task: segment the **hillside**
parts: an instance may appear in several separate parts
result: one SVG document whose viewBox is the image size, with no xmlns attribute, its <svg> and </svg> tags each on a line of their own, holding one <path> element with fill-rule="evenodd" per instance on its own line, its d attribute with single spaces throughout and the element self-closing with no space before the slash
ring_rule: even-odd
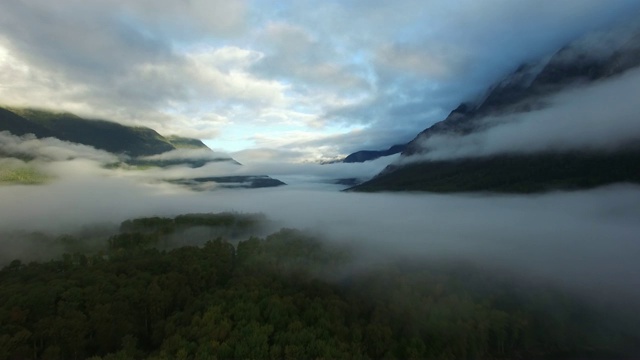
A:
<svg viewBox="0 0 640 360">
<path fill-rule="evenodd" d="M 209 162 L 229 161 L 238 164 L 235 160 L 225 155 L 213 153 L 201 140 L 177 136 L 162 136 L 154 130 L 146 127 L 134 127 L 103 120 L 92 120 L 83 118 L 67 112 L 57 112 L 24 108 L 0 108 L 0 131 L 7 131 L 14 135 L 21 136 L 28 134 L 32 134 L 39 138 L 52 137 L 69 142 L 86 145 L 118 155 L 127 155 L 127 164 L 147 167 L 151 166 L 162 167 L 185 164 L 191 167 L 200 167 Z M 201 150 L 201 153 L 188 153 L 183 156 L 174 156 L 168 159 L 153 157 L 174 150 Z"/>
<path fill-rule="evenodd" d="M 578 41 L 565 47 L 549 58 L 535 63 L 522 65 L 513 73 L 491 87 L 480 101 L 464 103 L 452 111 L 446 119 L 431 126 L 420 133 L 405 148 L 400 159 L 369 181 L 351 189 L 358 191 L 425 191 L 446 192 L 469 191 L 530 192 L 558 189 L 586 188 L 619 182 L 640 183 L 640 134 L 626 133 L 624 139 L 604 147 L 599 144 L 607 141 L 595 138 L 593 146 L 585 141 L 580 146 L 560 145 L 545 147 L 526 144 L 528 132 L 545 134 L 550 139 L 563 138 L 569 144 L 585 132 L 597 132 L 589 129 L 611 121 L 611 127 L 616 126 L 618 107 L 630 108 L 637 105 L 619 102 L 615 92 L 607 94 L 618 106 L 611 104 L 610 113 L 598 119 L 597 123 L 586 121 L 580 124 L 580 116 L 590 116 L 579 112 L 580 108 L 597 109 L 592 103 L 601 99 L 586 96 L 579 100 L 576 94 L 596 93 L 580 90 L 609 86 L 621 82 L 630 73 L 634 74 L 640 63 L 640 34 L 635 34 L 624 41 L 613 51 L 596 53 Z M 555 119 L 544 119 L 550 125 L 548 130 L 532 121 L 561 107 L 567 96 L 574 96 L 572 112 L 557 112 Z M 512 144 L 492 151 L 486 149 L 497 148 L 506 129 L 510 135 L 523 139 L 523 145 L 511 140 Z M 564 122 L 568 125 L 563 127 L 556 125 Z M 604 126 L 603 133 L 610 131 Z M 520 133 L 514 131 L 519 125 Z M 539 135 L 535 140 L 545 139 Z M 559 130 L 566 133 L 558 136 Z"/>
<path fill-rule="evenodd" d="M 13 135 L 21 136 L 32 134 L 39 138 L 55 138 L 68 142 L 86 145 L 118 155 L 125 155 L 115 162 L 102 165 L 108 168 L 119 168 L 143 170 L 150 168 L 167 168 L 176 166 L 194 168 L 199 168 L 212 163 L 226 163 L 236 165 L 242 165 L 227 155 L 214 152 L 205 145 L 201 140 L 177 136 L 163 136 L 150 128 L 125 126 L 117 123 L 101 120 L 89 120 L 67 112 L 58 112 L 30 109 L 0 108 L 0 131 L 7 131 Z M 167 181 L 198 191 L 219 188 L 255 188 L 281 186 L 286 184 L 265 175 L 227 176 L 187 178 Z M 0 184 L 40 184 L 49 179 L 28 163 L 38 157 L 37 155 L 17 152 L 4 153 L 0 145 L 0 158 L 8 158 L 6 162 L 0 162 Z M 19 159 L 27 163 L 18 165 L 12 164 L 11 159 Z"/>
<path fill-rule="evenodd" d="M 208 149 L 208 147 L 199 139 L 188 138 L 172 135 L 165 137 L 167 141 L 177 149 Z"/>
<path fill-rule="evenodd" d="M 176 149 L 167 139 L 150 128 L 125 126 L 117 123 L 103 120 L 93 120 L 85 119 L 67 112 L 55 112 L 32 109 L 0 108 L 2 115 L 0 119 L 0 131 L 6 130 L 15 135 L 24 135 L 32 132 L 37 138 L 50 137 L 55 137 L 61 140 L 87 145 L 116 154 L 125 154 L 131 156 L 145 156 L 158 154 Z"/>
</svg>

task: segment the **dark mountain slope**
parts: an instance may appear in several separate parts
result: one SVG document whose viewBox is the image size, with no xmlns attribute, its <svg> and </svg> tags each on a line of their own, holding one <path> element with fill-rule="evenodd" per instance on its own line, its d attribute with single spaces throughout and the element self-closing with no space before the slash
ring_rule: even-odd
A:
<svg viewBox="0 0 640 360">
<path fill-rule="evenodd" d="M 486 191 L 529 192 L 553 189 L 566 189 L 585 188 L 617 182 L 640 182 L 640 148 L 636 142 L 610 150 L 597 151 L 590 149 L 567 151 L 550 151 L 528 154 L 505 154 L 441 160 L 429 158 L 429 149 L 424 147 L 425 141 L 436 134 L 458 137 L 486 130 L 493 125 L 483 121 L 488 117 L 522 114 L 545 108 L 545 98 L 565 90 L 591 84 L 623 73 L 640 65 L 640 36 L 636 34 L 628 39 L 618 50 L 607 53 L 590 53 L 588 48 L 567 46 L 548 59 L 532 65 L 524 65 L 490 89 L 484 99 L 477 104 L 464 103 L 452 111 L 446 119 L 433 125 L 420 133 L 406 147 L 399 162 L 391 165 L 371 180 L 353 188 L 358 191 L 406 191 L 417 190 L 450 192 L 461 191 Z"/>
<path fill-rule="evenodd" d="M 62 140 L 88 145 L 99 149 L 118 154 L 126 154 L 132 156 L 142 156 L 158 154 L 175 149 L 173 145 L 154 130 L 144 127 L 131 127 L 112 122 L 101 120 L 88 120 L 67 112 L 59 113 L 30 109 L 7 109 L 13 113 L 24 119 L 25 126 L 32 127 L 38 131 L 33 133 L 38 137 L 52 136 Z M 0 130 L 8 130 L 13 133 L 10 129 L 3 126 Z M 45 128 L 44 132 L 38 129 Z"/>
<path fill-rule="evenodd" d="M 201 140 L 176 136 L 165 137 L 150 128 L 125 126 L 117 123 L 101 120 L 88 120 L 70 113 L 28 109 L 0 108 L 0 131 L 8 131 L 14 135 L 21 136 L 32 133 L 39 138 L 53 137 L 65 141 L 87 145 L 116 154 L 129 155 L 120 162 L 105 165 L 110 168 L 134 166 L 138 168 L 157 167 L 186 166 L 193 168 L 202 167 L 210 163 L 223 162 L 242 165 L 227 155 L 214 153 Z M 185 179 L 172 182 L 184 185 L 195 190 L 207 189 L 208 185 L 214 184 L 218 187 L 237 188 L 249 188 L 270 187 L 286 185 L 282 182 L 264 175 L 251 175 L 247 176 L 237 176 Z M 0 157 L 18 157 L 26 161 L 32 160 L 31 155 L 3 154 L 0 150 Z M 173 150 L 186 150 L 167 153 Z"/>
<path fill-rule="evenodd" d="M 523 113 L 543 107 L 542 98 L 559 92 L 572 86 L 579 86 L 608 78 L 640 65 L 640 35 L 629 40 L 624 49 L 613 53 L 608 56 L 595 56 L 588 53 L 588 49 L 578 49 L 568 46 L 560 50 L 546 63 L 544 59 L 540 63 L 522 65 L 513 73 L 489 89 L 485 98 L 479 105 L 464 103 L 452 111 L 446 119 L 437 123 L 423 131 L 410 142 L 402 155 L 406 156 L 422 152 L 419 144 L 431 135 L 447 133 L 460 134 L 466 134 L 479 130 L 479 120 L 489 116 L 496 116 L 515 113 Z"/>
<path fill-rule="evenodd" d="M 529 193 L 562 189 L 569 190 L 595 187 L 617 182 L 629 182 L 640 183 L 640 150 L 636 148 L 617 152 L 615 154 L 591 152 L 551 153 L 532 155 L 502 155 L 478 158 L 467 158 L 445 161 L 431 161 L 398 167 L 393 171 L 381 174 L 353 189 L 366 192 L 383 191 L 420 191 L 443 192 L 479 191 Z"/>
<path fill-rule="evenodd" d="M 4 108 L 0 108 L 0 131 L 8 131 L 14 135 L 21 136 L 28 134 L 33 134 L 37 137 L 41 138 L 54 136 L 53 132 L 41 125 L 27 120 L 24 118 Z"/>
</svg>

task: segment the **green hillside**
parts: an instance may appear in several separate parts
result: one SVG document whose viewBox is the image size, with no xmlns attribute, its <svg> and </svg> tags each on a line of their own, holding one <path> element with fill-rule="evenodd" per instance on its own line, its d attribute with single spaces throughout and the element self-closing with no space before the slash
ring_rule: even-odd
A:
<svg viewBox="0 0 640 360">
<path fill-rule="evenodd" d="M 144 127 L 131 127 L 104 120 L 92 120 L 83 118 L 67 112 L 55 112 L 32 109 L 19 109 L 11 108 L 2 110 L 9 111 L 23 119 L 23 127 L 37 129 L 38 133 L 34 133 L 37 137 L 52 136 L 62 140 L 88 145 L 108 152 L 133 156 L 141 156 L 157 154 L 176 149 L 169 141 L 152 129 Z M 9 128 L 9 122 L 1 121 L 0 130 L 8 130 L 16 135 L 23 135 L 26 131 L 15 133 L 11 130 L 16 129 L 16 125 Z M 13 123 L 17 120 L 13 117 Z"/>
<path fill-rule="evenodd" d="M 166 136 L 166 140 L 176 148 L 179 149 L 209 149 L 200 139 L 187 138 L 174 135 Z"/>
<path fill-rule="evenodd" d="M 13 134 L 19 136 L 25 135 L 30 133 L 40 138 L 54 136 L 53 132 L 36 122 L 30 121 L 15 113 L 5 108 L 0 107 L 0 131 L 8 131 Z"/>
<path fill-rule="evenodd" d="M 32 134 L 39 138 L 54 137 L 61 140 L 86 145 L 115 154 L 129 155 L 115 162 L 103 165 L 108 168 L 118 168 L 144 170 L 152 167 L 163 168 L 174 166 L 197 168 L 212 163 L 222 162 L 242 165 L 224 153 L 215 153 L 200 140 L 173 135 L 165 137 L 150 128 L 127 126 L 108 121 L 87 119 L 68 112 L 58 112 L 27 108 L 16 108 L 0 107 L 0 131 L 7 131 L 14 135 L 21 136 Z M 181 179 L 188 187 L 193 188 L 194 183 L 199 190 L 202 183 L 209 180 L 224 184 L 224 187 L 245 188 L 267 187 L 285 185 L 281 181 L 260 175 L 222 177 L 214 179 Z M 31 167 L 17 169 L 0 166 L 0 184 L 38 184 L 49 179 Z M 17 158 L 26 162 L 34 160 L 34 156 L 30 154 L 14 153 L 4 153 L 0 147 L 0 158 Z M 187 150 L 168 154 L 164 154 L 174 150 Z"/>
<path fill-rule="evenodd" d="M 33 185 L 39 185 L 47 182 L 51 177 L 45 174 L 36 168 L 31 166 L 17 166 L 0 161 L 0 185 L 10 184 Z"/>
</svg>

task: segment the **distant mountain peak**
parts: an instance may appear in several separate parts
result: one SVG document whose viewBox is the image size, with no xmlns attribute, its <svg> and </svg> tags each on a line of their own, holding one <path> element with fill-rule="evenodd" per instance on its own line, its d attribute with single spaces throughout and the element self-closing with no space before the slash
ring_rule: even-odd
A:
<svg viewBox="0 0 640 360">
<path fill-rule="evenodd" d="M 390 165 L 370 181 L 355 187 L 356 190 L 420 190 L 443 191 L 475 191 L 479 190 L 536 191 L 555 187 L 590 187 L 618 181 L 640 182 L 640 172 L 636 170 L 640 160 L 640 150 L 635 146 L 618 146 L 617 150 L 605 152 L 588 148 L 568 152 L 548 151 L 537 154 L 501 154 L 491 157 L 454 158 L 450 160 L 437 160 L 428 156 L 432 150 L 427 144 L 437 140 L 441 142 L 464 137 L 470 141 L 478 140 L 467 136 L 484 132 L 523 114 L 548 108 L 548 99 L 566 90 L 594 84 L 619 76 L 640 65 L 640 26 L 635 26 L 632 33 L 617 33 L 621 38 L 613 36 L 614 32 L 579 40 L 536 62 L 521 65 L 512 73 L 494 84 L 479 101 L 462 103 L 443 120 L 432 125 L 420 133 L 407 145 L 399 161 Z"/>
</svg>

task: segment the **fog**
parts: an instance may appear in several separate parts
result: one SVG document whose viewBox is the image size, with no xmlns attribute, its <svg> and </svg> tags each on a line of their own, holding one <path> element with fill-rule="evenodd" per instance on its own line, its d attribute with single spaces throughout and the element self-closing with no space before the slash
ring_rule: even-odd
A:
<svg viewBox="0 0 640 360">
<path fill-rule="evenodd" d="M 125 163 L 127 159 L 89 146 L 64 141 L 54 138 L 38 139 L 31 135 L 15 136 L 5 131 L 0 133 L 0 155 L 5 156 L 0 161 L 0 171 L 21 168 L 32 168 L 44 175 L 58 180 L 55 184 L 51 184 L 53 191 L 61 193 L 66 192 L 58 187 L 92 187 L 94 183 L 116 188 L 122 185 L 124 194 L 133 188 L 143 193 L 147 187 L 173 192 L 181 190 L 165 183 L 169 180 L 222 176 L 243 176 L 266 175 L 279 179 L 296 188 L 316 188 L 320 186 L 334 190 L 345 188 L 333 185 L 338 179 L 356 179 L 363 181 L 373 177 L 393 161 L 397 159 L 398 155 L 389 156 L 364 163 L 349 164 L 341 163 L 322 164 L 291 159 L 283 159 L 278 156 L 257 157 L 242 153 L 238 154 L 241 165 L 227 154 L 199 149 L 180 149 L 158 155 L 142 157 L 137 160 L 168 161 L 185 160 L 210 161 L 203 166 L 192 168 L 188 163 L 164 167 L 150 167 L 143 170 Z M 105 165 L 120 163 L 119 168 L 105 168 Z M 17 190 L 19 185 L 10 187 Z"/>
<path fill-rule="evenodd" d="M 552 150 L 556 151 L 585 150 L 613 150 L 640 140 L 640 126 L 637 97 L 640 92 L 640 69 L 635 68 L 619 76 L 585 86 L 576 86 L 552 96 L 540 99 L 541 108 L 530 112 L 483 118 L 480 124 L 488 129 L 462 136 L 448 135 L 436 135 L 423 140 L 422 145 L 427 153 L 401 160 L 403 161 L 441 160 L 470 157 L 487 156 L 504 153 L 532 153 Z"/>
<path fill-rule="evenodd" d="M 621 301 L 639 302 L 640 298 L 640 244 L 637 240 L 640 228 L 640 187 L 622 184 L 586 191 L 523 195 L 468 194 L 442 195 L 423 193 L 393 194 L 340 193 L 338 186 L 287 186 L 278 188 L 193 192 L 168 183 L 141 181 L 139 177 L 122 175 L 125 171 L 106 170 L 87 158 L 53 163 L 48 170 L 56 173 L 57 179 L 45 185 L 34 186 L 14 185 L 0 187 L 0 228 L 4 232 L 24 230 L 39 231 L 56 235 L 72 232 L 92 224 L 118 224 L 126 219 L 145 216 L 172 216 L 185 213 L 231 211 L 245 213 L 263 213 L 282 227 L 293 227 L 321 233 L 327 240 L 354 246 L 358 254 L 356 261 L 362 266 L 399 259 L 430 260 L 439 259 L 467 261 L 484 267 L 505 269 L 512 273 L 551 281 L 588 294 L 605 294 Z M 5 239 L 0 242 L 3 252 L 26 256 L 34 248 Z"/>
<path fill-rule="evenodd" d="M 104 163 L 113 162 L 119 160 L 116 156 L 108 152 L 99 150 L 89 146 L 60 140 L 56 138 L 49 138 L 39 139 L 31 134 L 20 136 L 15 136 L 6 131 L 0 131 L 0 154 L 12 157 L 19 157 L 24 156 L 37 158 L 46 161 L 63 161 L 75 158 L 83 158 Z"/>
<path fill-rule="evenodd" d="M 640 244 L 637 240 L 640 228 L 640 186 L 620 184 L 587 191 L 521 195 L 471 194 L 443 195 L 424 193 L 388 194 L 341 193 L 342 186 L 329 184 L 337 178 L 372 176 L 396 159 L 398 155 L 360 164 L 341 164 L 287 163 L 272 159 L 252 161 L 245 157 L 243 166 L 230 162 L 216 162 L 194 169 L 184 166 L 135 170 L 124 168 L 110 169 L 103 166 L 118 158 L 93 148 L 52 139 L 17 137 L 1 133 L 1 151 L 7 156 L 20 156 L 28 159 L 4 159 L 1 166 L 32 166 L 52 177 L 45 185 L 1 185 L 0 190 L 0 248 L 5 263 L 11 257 L 29 259 L 46 257 L 42 243 L 20 242 L 6 234 L 13 232 L 40 232 L 54 236 L 82 233 L 89 227 L 114 230 L 125 219 L 147 216 L 173 216 L 181 214 L 231 211 L 243 213 L 263 213 L 279 227 L 300 228 L 320 233 L 326 240 L 355 247 L 357 255 L 354 266 L 361 268 L 399 259 L 423 261 L 441 260 L 470 262 L 482 267 L 505 270 L 511 274 L 550 281 L 589 295 L 605 294 L 620 301 L 640 304 Z M 287 181 L 289 185 L 276 188 L 194 192 L 163 180 L 172 178 L 240 174 L 266 174 Z M 626 132 L 611 130 L 610 140 L 618 138 Z"/>
<path fill-rule="evenodd" d="M 188 159 L 217 160 L 228 159 L 231 157 L 225 153 L 217 152 L 213 152 L 206 148 L 197 148 L 193 149 L 178 149 L 159 154 L 148 156 L 143 157 L 140 159 L 147 160 L 181 160 Z"/>
</svg>

